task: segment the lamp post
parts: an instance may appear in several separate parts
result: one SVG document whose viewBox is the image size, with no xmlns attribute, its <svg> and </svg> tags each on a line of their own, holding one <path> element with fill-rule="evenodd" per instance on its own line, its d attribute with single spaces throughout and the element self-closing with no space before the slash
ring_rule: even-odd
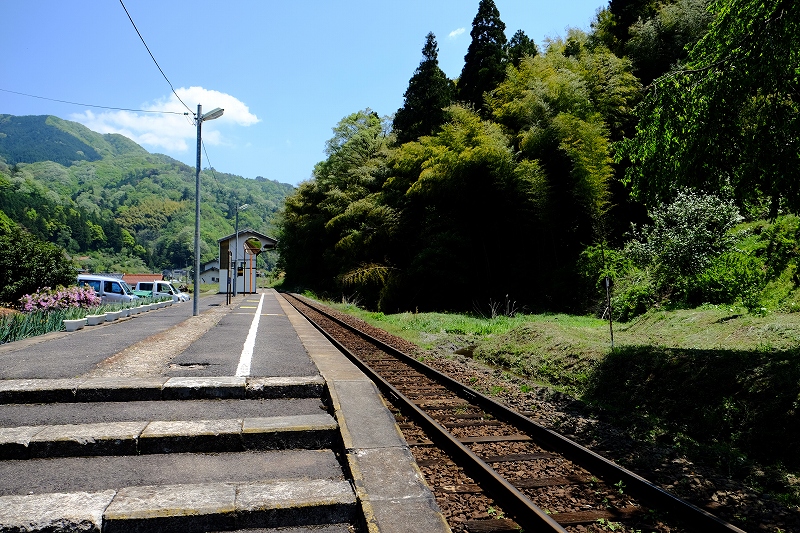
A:
<svg viewBox="0 0 800 533">
<path fill-rule="evenodd" d="M 195 223 L 194 246 L 194 283 L 193 316 L 197 316 L 199 312 L 200 261 L 200 181 L 201 159 L 201 126 L 203 121 L 216 119 L 223 115 L 224 110 L 220 108 L 216 108 L 204 115 L 202 113 L 202 106 L 198 104 L 196 117 L 197 135 L 196 181 L 195 200 Z"/>
<path fill-rule="evenodd" d="M 235 239 L 234 262 L 234 281 L 233 296 L 237 296 L 238 280 L 238 259 L 239 237 L 238 223 L 239 215 L 239 211 L 247 209 L 248 204 L 244 204 L 240 206 L 237 204 L 235 219 L 235 233 L 236 235 Z"/>
</svg>

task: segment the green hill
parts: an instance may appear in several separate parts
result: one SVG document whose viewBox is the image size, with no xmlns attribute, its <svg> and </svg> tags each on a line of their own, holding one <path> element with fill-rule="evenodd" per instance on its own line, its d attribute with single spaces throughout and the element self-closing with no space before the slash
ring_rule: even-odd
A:
<svg viewBox="0 0 800 533">
<path fill-rule="evenodd" d="M 77 160 L 96 161 L 102 157 L 99 152 L 79 136 L 54 125 L 47 116 L 22 116 L 0 115 L 0 154 L 9 164 L 26 163 L 33 163 L 38 161 L 49 160 L 68 166 Z"/>
<path fill-rule="evenodd" d="M 104 270 L 127 272 L 185 267 L 191 264 L 193 255 L 195 168 L 162 154 L 152 154 L 131 140 L 119 134 L 99 134 L 80 124 L 51 116 L 22 116 L 0 115 L 0 210 L 13 221 L 40 238 L 60 245 L 86 268 L 97 271 Z M 285 197 L 295 190 L 291 185 L 261 178 L 254 180 L 231 174 L 207 170 L 201 173 L 201 256 L 203 261 L 216 258 L 218 238 L 233 232 L 236 205 L 249 204 L 248 209 L 240 212 L 240 228 L 249 227 L 268 234 L 275 234 L 274 218 Z M 267 257 L 265 266 L 270 266 L 275 258 Z"/>
</svg>

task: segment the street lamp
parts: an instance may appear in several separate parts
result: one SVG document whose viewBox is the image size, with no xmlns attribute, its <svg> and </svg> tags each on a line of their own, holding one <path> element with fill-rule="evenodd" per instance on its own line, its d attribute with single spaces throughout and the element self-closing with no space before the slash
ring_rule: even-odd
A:
<svg viewBox="0 0 800 533">
<path fill-rule="evenodd" d="M 194 287 L 193 310 L 193 316 L 197 316 L 199 312 L 200 261 L 200 181 L 201 159 L 201 126 L 203 121 L 216 119 L 223 115 L 224 110 L 220 108 L 216 108 L 204 115 L 202 113 L 202 106 L 198 104 L 196 117 L 197 135 L 196 181 L 195 202 L 195 223 L 194 246 Z"/>
<path fill-rule="evenodd" d="M 237 204 L 235 220 L 235 229 L 236 237 L 235 241 L 234 264 L 234 279 L 233 296 L 237 296 L 238 278 L 238 259 L 239 237 L 238 223 L 239 215 L 239 211 L 247 209 L 248 204 L 244 204 L 240 206 Z"/>
</svg>

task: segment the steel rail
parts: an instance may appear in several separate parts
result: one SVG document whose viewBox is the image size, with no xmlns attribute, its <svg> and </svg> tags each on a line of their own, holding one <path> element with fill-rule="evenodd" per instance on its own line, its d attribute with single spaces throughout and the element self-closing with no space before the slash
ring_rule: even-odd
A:
<svg viewBox="0 0 800 533">
<path fill-rule="evenodd" d="M 416 404 L 377 373 L 294 304 L 291 300 L 287 299 L 313 325 L 375 383 L 379 390 L 388 397 L 404 412 L 417 422 L 434 442 L 453 458 L 456 463 L 464 469 L 486 493 L 492 496 L 504 510 L 510 516 L 526 531 L 548 531 L 566 533 L 565 529 L 503 477 L 499 474 L 467 447 L 459 441 L 447 430 L 421 409 Z M 290 296 L 327 317 L 339 323 L 335 318 L 293 295 Z M 356 330 L 352 330 L 357 334 L 361 334 Z"/>
<path fill-rule="evenodd" d="M 292 295 L 297 300 L 403 361 L 429 378 L 439 382 L 459 396 L 477 405 L 498 419 L 516 426 L 526 432 L 540 444 L 562 454 L 568 459 L 599 477 L 624 483 L 626 492 L 656 508 L 668 510 L 677 518 L 687 523 L 693 530 L 714 533 L 746 533 L 745 531 L 690 503 L 677 497 L 636 474 L 577 443 L 543 426 L 521 414 L 440 372 L 422 362 L 345 322 L 305 300 Z M 403 395 L 334 339 L 317 324 L 311 321 L 320 331 L 346 353 L 364 372 L 391 387 L 392 395 Z M 427 415 L 412 402 L 413 409 L 420 412 L 436 426 L 449 435 L 450 433 Z M 458 441 L 459 446 L 494 473 L 493 469 Z"/>
</svg>

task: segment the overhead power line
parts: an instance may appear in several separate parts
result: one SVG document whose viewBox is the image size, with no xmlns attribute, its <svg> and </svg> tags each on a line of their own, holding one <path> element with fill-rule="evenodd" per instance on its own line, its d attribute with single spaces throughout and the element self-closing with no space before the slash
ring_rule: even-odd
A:
<svg viewBox="0 0 800 533">
<path fill-rule="evenodd" d="M 90 104 L 75 102 L 64 100 L 51 98 L 14 91 L 6 89 L 0 88 L 0 91 L 8 93 L 34 98 L 80 106 L 104 109 L 148 113 L 170 114 L 183 115 L 189 115 L 185 112 L 180 112 L 156 110 L 148 110 L 114 107 Z"/>
<path fill-rule="evenodd" d="M 180 97 L 179 97 L 172 84 L 156 60 L 153 54 L 150 50 L 148 46 L 143 37 L 136 26 L 130 14 L 124 4 L 122 0 L 119 1 L 125 11 L 130 21 L 149 54 L 164 78 L 169 85 L 173 93 L 184 106 L 190 113 L 194 114 L 193 112 Z"/>
<path fill-rule="evenodd" d="M 213 177 L 218 186 L 220 185 L 215 173 L 214 168 L 211 164 L 208 155 L 205 145 L 204 141 L 201 140 L 202 148 L 205 154 L 206 159 L 208 166 L 211 171 Z"/>
</svg>

